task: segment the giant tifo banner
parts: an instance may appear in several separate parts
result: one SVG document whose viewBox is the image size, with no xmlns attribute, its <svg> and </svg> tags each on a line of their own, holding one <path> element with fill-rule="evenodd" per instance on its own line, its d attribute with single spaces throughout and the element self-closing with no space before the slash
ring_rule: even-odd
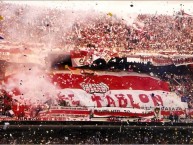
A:
<svg viewBox="0 0 193 145">
<path fill-rule="evenodd" d="M 10 96 L 12 103 L 10 111 L 15 116 L 21 116 L 29 118 L 37 118 L 40 120 L 62 120 L 71 120 L 81 118 L 81 120 L 87 119 L 89 120 L 93 117 L 140 117 L 154 117 L 159 114 L 169 116 L 171 112 L 183 116 L 187 107 L 187 102 L 182 102 L 179 96 L 169 90 L 169 84 L 157 78 L 146 75 L 134 73 L 125 73 L 117 72 L 119 73 L 107 72 L 96 72 L 91 74 L 87 73 L 83 74 L 61 73 L 55 73 L 47 75 L 39 74 L 35 74 L 35 77 L 39 78 L 39 81 L 35 81 L 35 79 L 32 75 L 28 78 L 24 75 L 19 74 L 20 78 L 16 75 L 7 77 L 2 84 L 5 91 L 6 96 Z M 44 82 L 45 77 L 50 82 Z M 28 79 L 34 79 L 31 84 Z M 154 108 L 159 108 L 157 113 Z M 40 82 L 40 85 L 35 83 Z"/>
</svg>

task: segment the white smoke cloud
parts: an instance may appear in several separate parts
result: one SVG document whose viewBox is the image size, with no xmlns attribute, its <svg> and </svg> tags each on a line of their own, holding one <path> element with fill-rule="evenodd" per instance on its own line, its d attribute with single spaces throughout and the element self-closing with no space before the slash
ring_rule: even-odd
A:
<svg viewBox="0 0 193 145">
<path fill-rule="evenodd" d="M 16 2 L 8 2 L 8 5 L 6 2 L 7 9 L 3 8 L 1 9 L 2 14 L 5 18 L 5 21 L 3 21 L 4 31 L 6 34 L 6 39 L 13 41 L 27 43 L 44 43 L 47 51 L 51 51 L 54 47 L 58 47 L 58 43 L 61 47 L 65 48 L 65 44 L 62 44 L 62 39 L 61 38 L 65 39 L 66 32 L 70 30 L 74 22 L 87 19 L 87 17 L 98 17 L 101 13 L 104 15 L 110 12 L 116 17 L 124 19 L 128 25 L 131 25 L 137 16 L 137 14 L 131 13 L 124 11 L 119 10 L 112 7 L 108 8 L 104 8 L 102 4 L 99 3 L 96 7 L 97 2 L 93 3 L 88 2 L 83 4 L 87 7 L 84 10 L 79 4 L 79 2 L 65 3 L 67 2 L 61 2 L 61 5 L 56 6 L 52 8 L 47 2 L 45 6 L 40 5 L 36 5 L 31 2 L 27 2 L 27 4 L 13 4 Z M 16 27 L 11 27 L 12 24 Z M 9 3 L 11 3 L 10 5 L 9 7 Z"/>
<path fill-rule="evenodd" d="M 6 82 L 4 87 L 5 87 L 7 92 L 11 95 L 13 95 L 13 98 L 19 100 L 20 100 L 20 96 L 21 97 L 28 103 L 34 104 L 38 102 L 42 102 L 43 103 L 48 100 L 51 99 L 55 100 L 58 96 L 57 97 L 58 91 L 58 87 L 53 83 L 51 81 L 47 74 L 43 71 L 35 67 L 33 68 L 30 69 L 32 70 L 27 70 L 22 72 L 18 72 L 18 73 L 14 75 L 9 78 L 7 84 Z M 12 91 L 16 88 L 21 92 L 21 95 L 17 96 L 14 95 Z"/>
</svg>

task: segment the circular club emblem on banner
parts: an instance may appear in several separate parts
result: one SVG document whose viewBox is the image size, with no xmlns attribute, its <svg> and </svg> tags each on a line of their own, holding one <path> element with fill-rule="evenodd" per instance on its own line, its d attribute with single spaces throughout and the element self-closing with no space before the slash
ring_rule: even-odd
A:
<svg viewBox="0 0 193 145">
<path fill-rule="evenodd" d="M 102 82 L 98 84 L 84 83 L 84 82 L 80 84 L 84 91 L 86 91 L 86 92 L 91 94 L 94 93 L 106 93 L 109 89 L 109 88 L 106 84 Z"/>
</svg>

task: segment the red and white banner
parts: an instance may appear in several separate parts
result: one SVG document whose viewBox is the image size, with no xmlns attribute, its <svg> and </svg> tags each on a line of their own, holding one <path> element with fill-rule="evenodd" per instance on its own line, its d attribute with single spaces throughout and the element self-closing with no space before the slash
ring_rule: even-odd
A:
<svg viewBox="0 0 193 145">
<path fill-rule="evenodd" d="M 111 90 L 119 91 L 120 90 L 137 90 L 152 91 L 156 90 L 169 91 L 169 84 L 166 82 L 159 80 L 161 79 L 151 77 L 151 76 L 140 74 L 134 73 L 130 73 L 122 72 L 124 73 L 118 72 L 120 73 L 104 72 L 94 72 L 96 73 L 90 76 L 86 76 L 77 74 L 69 74 L 57 73 L 53 75 L 50 75 L 52 79 L 52 81 L 56 83 L 61 89 L 71 88 L 72 89 L 79 89 L 83 90 L 87 89 L 91 93 L 97 93 L 99 92 L 95 89 L 102 89 L 102 84 L 100 83 L 106 84 L 106 88 L 107 87 Z"/>
<path fill-rule="evenodd" d="M 92 60 L 92 56 L 91 52 L 87 51 L 70 51 L 71 59 L 73 68 L 74 67 L 82 66 L 86 65 L 91 64 Z"/>
<path fill-rule="evenodd" d="M 77 106 L 87 108 L 86 110 L 80 109 L 73 109 L 71 110 L 63 108 L 54 109 L 52 106 L 46 108 L 48 115 L 60 114 L 71 115 L 89 115 L 94 112 L 95 117 L 120 116 L 125 116 L 130 117 L 134 116 L 143 117 L 147 117 L 154 116 L 154 108 L 159 106 L 162 112 L 161 115 L 168 115 L 172 112 L 176 112 L 180 115 L 184 115 L 185 111 L 184 110 L 188 107 L 186 102 L 181 102 L 181 98 L 174 93 L 170 92 L 168 83 L 152 77 L 145 75 L 134 73 L 118 73 L 120 74 L 109 72 L 106 75 L 105 72 L 95 72 L 95 74 L 86 76 L 79 74 L 57 73 L 48 75 L 49 80 L 56 86 L 56 95 L 58 96 L 53 96 L 53 99 L 56 99 L 55 102 L 64 100 L 68 105 L 66 106 L 77 107 Z M 8 88 L 12 95 L 13 99 L 18 100 L 21 104 L 21 96 L 24 102 L 27 102 L 26 97 L 30 95 L 26 94 L 32 91 L 26 89 L 22 87 L 26 85 L 17 85 L 21 83 L 21 79 L 11 76 L 5 79 L 4 85 L 11 83 L 12 90 Z M 17 107 L 13 107 L 15 114 L 18 114 L 18 111 L 22 109 Z M 46 91 L 48 97 L 53 88 L 50 91 L 47 87 Z M 37 102 L 41 102 L 41 98 L 39 95 Z M 22 84 L 25 84 L 26 79 L 22 79 Z M 40 110 L 40 114 L 44 113 L 44 116 L 46 116 L 45 112 L 41 111 Z M 39 86 L 38 90 L 42 91 L 41 88 L 43 86 Z M 32 92 L 34 96 L 37 92 Z M 45 102 L 40 105 L 45 105 Z M 35 101 L 34 99 L 29 101 Z M 25 112 L 24 110 L 19 112 Z M 58 103 L 54 103 L 55 105 Z M 35 76 L 39 77 L 38 75 Z"/>
<path fill-rule="evenodd" d="M 82 50 L 80 51 L 71 51 L 71 58 L 73 67 L 88 65 L 93 63 L 93 61 L 99 58 L 103 59 L 107 62 L 112 58 L 116 56 L 117 57 L 127 57 L 127 62 L 145 63 L 149 61 L 150 62 L 155 66 L 165 66 L 173 64 L 177 66 L 182 65 L 193 64 L 193 55 L 187 54 L 182 55 L 175 52 L 164 52 L 141 54 L 130 54 L 130 52 L 122 51 L 115 53 L 110 52 L 105 50 L 102 52 Z"/>
</svg>

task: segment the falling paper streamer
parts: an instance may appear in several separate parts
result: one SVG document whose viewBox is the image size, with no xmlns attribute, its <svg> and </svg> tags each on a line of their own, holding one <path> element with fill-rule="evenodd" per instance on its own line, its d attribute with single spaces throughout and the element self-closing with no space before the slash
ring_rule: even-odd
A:
<svg viewBox="0 0 193 145">
<path fill-rule="evenodd" d="M 0 21 L 4 19 L 3 16 L 0 15 Z"/>
<path fill-rule="evenodd" d="M 106 15 L 108 15 L 112 17 L 114 15 L 110 12 Z"/>
<path fill-rule="evenodd" d="M 10 124 L 7 122 L 5 122 L 3 128 L 5 131 L 7 128 Z"/>
</svg>

